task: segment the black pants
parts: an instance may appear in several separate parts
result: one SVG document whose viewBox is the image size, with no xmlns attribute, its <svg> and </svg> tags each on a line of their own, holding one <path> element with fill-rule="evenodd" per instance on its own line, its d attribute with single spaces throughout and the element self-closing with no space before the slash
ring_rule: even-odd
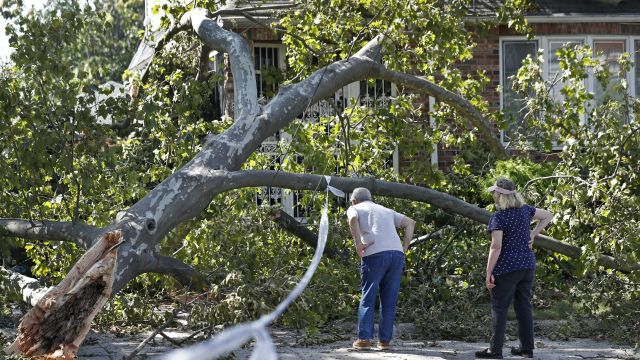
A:
<svg viewBox="0 0 640 360">
<path fill-rule="evenodd" d="M 516 317 L 518 322 L 519 336 L 521 349 L 526 352 L 533 351 L 534 346 L 533 323 L 532 308 L 531 301 L 533 290 L 535 270 L 531 269 L 525 269 L 495 276 L 495 286 L 491 291 L 492 321 L 492 335 L 490 344 L 492 353 L 494 352 L 501 355 L 504 341 L 508 309 L 513 300 Z"/>
</svg>

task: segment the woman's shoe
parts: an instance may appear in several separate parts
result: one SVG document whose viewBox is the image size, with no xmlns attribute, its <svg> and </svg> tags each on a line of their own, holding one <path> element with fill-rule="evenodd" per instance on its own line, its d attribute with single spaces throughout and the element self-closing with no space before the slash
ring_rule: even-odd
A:
<svg viewBox="0 0 640 360">
<path fill-rule="evenodd" d="M 494 353 L 489 349 L 484 349 L 486 350 L 474 352 L 476 353 L 475 354 L 476 358 L 493 359 L 503 359 L 503 358 L 502 354 Z"/>
<path fill-rule="evenodd" d="M 533 358 L 533 351 L 524 351 L 519 348 L 511 348 L 511 354 L 514 355 L 521 356 L 525 358 Z"/>
</svg>

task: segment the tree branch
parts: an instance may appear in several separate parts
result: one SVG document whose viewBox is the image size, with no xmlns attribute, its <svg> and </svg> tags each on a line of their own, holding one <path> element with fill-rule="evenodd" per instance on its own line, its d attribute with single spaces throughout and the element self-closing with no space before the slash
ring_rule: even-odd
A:
<svg viewBox="0 0 640 360">
<path fill-rule="evenodd" d="M 410 249 L 421 244 L 430 240 L 437 239 L 441 239 L 442 235 L 444 229 L 442 228 L 435 231 L 433 232 L 419 237 L 411 240 L 410 244 L 409 245 L 409 249 Z"/>
<path fill-rule="evenodd" d="M 224 29 L 211 19 L 207 17 L 207 10 L 197 9 L 189 12 L 193 28 L 203 42 L 212 49 L 228 53 L 230 61 L 234 84 L 234 94 L 235 112 L 234 117 L 238 120 L 245 121 L 253 119 L 259 110 L 257 99 L 257 91 L 254 64 L 250 50 L 248 45 L 244 38 L 238 34 Z"/>
<path fill-rule="evenodd" d="M 368 78 L 379 78 L 409 87 L 417 91 L 434 97 L 448 104 L 469 119 L 470 123 L 475 127 L 497 158 L 504 159 L 509 157 L 508 153 L 496 135 L 491 124 L 478 109 L 466 99 L 434 83 L 416 76 L 390 70 L 380 63 L 384 37 L 380 35 L 372 40 L 367 44 L 351 58 L 333 63 L 315 72 L 308 78 L 296 84 L 288 86 L 283 86 L 278 94 L 265 108 L 263 115 L 269 119 L 275 119 L 269 123 L 269 130 L 264 132 L 270 135 L 290 121 L 290 116 L 294 117 L 303 112 L 305 108 L 329 96 L 341 87 L 353 82 Z"/>
<path fill-rule="evenodd" d="M 263 16 L 270 16 L 272 11 L 289 9 L 298 6 L 295 4 L 269 5 L 255 7 L 235 8 L 230 4 L 212 13 L 207 13 L 207 17 L 214 19 L 219 16 L 223 17 L 231 15 L 256 17 Z M 177 24 L 173 24 L 157 39 L 153 48 L 153 53 L 148 61 L 150 62 L 153 56 L 164 48 L 177 34 L 190 29 L 192 23 L 190 13 L 185 13 Z M 141 72 L 141 82 L 145 83 L 148 77 L 148 66 L 144 66 L 144 68 Z M 142 41 L 141 47 L 146 43 L 148 44 L 152 42 L 145 38 Z M 137 93 L 137 89 L 132 91 L 132 96 Z M 141 64 L 131 64 L 138 67 Z M 259 21 L 254 19 L 256 22 L 261 24 Z"/>
<path fill-rule="evenodd" d="M 85 248 L 90 248 L 97 237 L 100 230 L 92 226 L 79 222 L 32 221 L 21 219 L 14 219 L 6 218 L 0 220 L 0 235 L 8 237 L 18 237 L 28 239 L 45 241 L 48 240 L 73 242 Z"/>
<path fill-rule="evenodd" d="M 275 209 L 271 211 L 270 216 L 272 220 L 285 230 L 299 238 L 305 243 L 315 249 L 317 245 L 318 236 L 294 218 L 281 209 Z M 324 254 L 331 258 L 341 258 L 342 260 L 346 260 L 346 254 L 332 247 L 325 247 Z"/>
<path fill-rule="evenodd" d="M 260 6 L 254 6 L 239 8 L 234 7 L 236 3 L 231 3 L 212 13 L 209 17 L 213 17 L 227 15 L 241 15 L 246 12 L 251 12 L 253 16 L 271 16 L 274 10 L 285 10 L 294 8 L 298 6 L 298 4 L 276 4 L 270 5 L 264 4 L 260 4 Z"/>
<path fill-rule="evenodd" d="M 357 187 L 366 187 L 374 194 L 384 196 L 424 202 L 452 213 L 458 214 L 483 224 L 487 224 L 492 214 L 484 209 L 461 200 L 448 194 L 424 187 L 406 184 L 388 182 L 369 178 L 350 178 L 331 176 L 331 185 L 345 192 L 350 192 Z M 236 171 L 228 174 L 225 190 L 246 187 L 271 186 L 297 190 L 326 190 L 327 183 L 324 175 L 290 173 L 278 171 Z M 580 258 L 583 253 L 582 249 L 543 235 L 537 235 L 534 246 L 554 251 L 572 258 Z M 598 259 L 598 264 L 605 267 L 627 272 L 640 270 L 640 264 L 629 264 L 607 255 L 601 255 Z"/>
<path fill-rule="evenodd" d="M 280 86 L 278 94 L 264 107 L 262 114 L 257 118 L 259 122 L 245 148 L 247 152 L 252 152 L 259 147 L 263 140 L 285 126 L 300 115 L 310 106 L 334 94 L 338 89 L 354 82 L 369 78 L 371 74 L 371 65 L 375 63 L 369 56 L 380 55 L 383 38 L 381 35 L 373 39 L 352 57 L 332 63 L 314 72 L 307 78 L 295 84 Z"/>
<path fill-rule="evenodd" d="M 0 267 L 0 289 L 2 289 L 3 293 L 19 295 L 21 300 L 33 306 L 52 288 L 49 287 L 45 287 L 38 282 L 37 280 L 7 269 L 3 267 Z"/>
<path fill-rule="evenodd" d="M 461 96 L 425 79 L 412 75 L 391 70 L 379 63 L 375 62 L 369 66 L 372 66 L 372 75 L 378 78 L 390 81 L 396 84 L 402 84 L 420 92 L 426 94 L 446 103 L 468 118 L 471 124 L 477 129 L 492 151 L 499 159 L 504 159 L 509 158 L 509 155 L 500 141 L 496 136 L 495 132 L 491 124 L 477 108 L 467 100 Z"/>
<path fill-rule="evenodd" d="M 156 335 L 160 333 L 174 322 L 175 318 L 180 312 L 185 310 L 190 303 L 186 303 L 179 307 L 174 308 L 171 314 L 163 324 L 158 327 L 150 334 L 130 353 L 126 356 L 123 357 L 123 360 L 128 360 L 135 359 L 136 355 L 152 340 L 154 339 Z"/>
<path fill-rule="evenodd" d="M 187 264 L 176 258 L 168 256 L 159 255 L 156 263 L 149 266 L 142 270 L 145 272 L 151 272 L 173 276 L 178 282 L 194 291 L 200 292 L 207 289 L 211 285 L 204 275 Z"/>
</svg>

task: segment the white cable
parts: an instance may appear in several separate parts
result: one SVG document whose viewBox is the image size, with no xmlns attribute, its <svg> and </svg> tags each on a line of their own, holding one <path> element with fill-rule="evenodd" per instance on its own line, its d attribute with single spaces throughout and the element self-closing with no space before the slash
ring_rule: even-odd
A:
<svg viewBox="0 0 640 360">
<path fill-rule="evenodd" d="M 160 357 L 159 360 L 199 360 L 214 359 L 225 355 L 241 346 L 252 338 L 256 340 L 251 359 L 275 360 L 278 358 L 275 345 L 268 331 L 267 327 L 281 315 L 286 309 L 303 291 L 309 283 L 319 264 L 327 241 L 329 227 L 328 214 L 328 205 L 329 191 L 339 196 L 344 196 L 344 192 L 330 186 L 331 176 L 325 176 L 327 187 L 325 203 L 321 216 L 318 238 L 318 243 L 311 264 L 297 285 L 281 303 L 271 312 L 250 323 L 243 323 L 225 330 L 210 340 L 187 348 L 175 350 Z M 335 191 L 343 195 L 338 195 Z"/>
</svg>

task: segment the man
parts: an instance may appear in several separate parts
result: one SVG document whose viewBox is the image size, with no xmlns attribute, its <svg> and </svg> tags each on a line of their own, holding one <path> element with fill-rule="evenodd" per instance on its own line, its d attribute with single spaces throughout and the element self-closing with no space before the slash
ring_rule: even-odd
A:
<svg viewBox="0 0 640 360">
<path fill-rule="evenodd" d="M 355 188 L 351 197 L 351 205 L 347 211 L 349 227 L 355 242 L 357 254 L 361 257 L 361 277 L 362 297 L 358 312 L 358 339 L 353 343 L 353 347 L 358 350 L 370 350 L 374 329 L 374 309 L 376 298 L 379 291 L 380 297 L 379 341 L 376 347 L 380 350 L 388 350 L 390 341 L 392 337 L 395 312 L 401 277 L 404 267 L 405 258 L 404 254 L 407 250 L 413 235 L 415 221 L 404 215 L 382 206 L 373 202 L 369 190 L 365 188 Z M 404 238 L 401 244 L 396 228 L 404 228 Z"/>
</svg>

